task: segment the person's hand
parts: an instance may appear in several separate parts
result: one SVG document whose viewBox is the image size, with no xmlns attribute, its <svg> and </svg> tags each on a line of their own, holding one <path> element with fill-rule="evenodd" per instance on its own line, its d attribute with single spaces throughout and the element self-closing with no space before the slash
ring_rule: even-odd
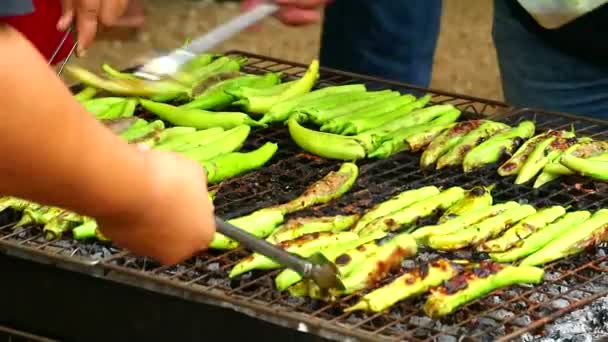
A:
<svg viewBox="0 0 608 342">
<path fill-rule="evenodd" d="M 319 22 L 321 18 L 321 9 L 333 0 L 274 0 L 281 7 L 276 16 L 280 21 L 287 25 L 292 25 L 296 26 L 310 24 Z M 265 2 L 265 0 L 241 0 L 241 6 L 243 10 L 248 10 L 260 4 Z"/>
<path fill-rule="evenodd" d="M 62 0 L 62 15 L 57 24 L 57 28 L 62 31 L 66 31 L 74 21 L 78 39 L 78 44 L 77 55 L 83 56 L 84 52 L 91 44 L 95 38 L 99 25 L 110 26 L 114 25 L 117 21 L 126 11 L 129 0 Z"/>
<path fill-rule="evenodd" d="M 155 186 L 148 194 L 142 194 L 142 203 L 136 203 L 133 207 L 138 209 L 115 215 L 113 217 L 97 219 L 102 233 L 118 245 L 139 255 L 151 257 L 166 265 L 178 263 L 207 248 L 215 231 L 215 224 L 212 204 L 208 197 L 205 173 L 200 165 L 171 152 L 153 151 L 143 151 Z"/>
</svg>

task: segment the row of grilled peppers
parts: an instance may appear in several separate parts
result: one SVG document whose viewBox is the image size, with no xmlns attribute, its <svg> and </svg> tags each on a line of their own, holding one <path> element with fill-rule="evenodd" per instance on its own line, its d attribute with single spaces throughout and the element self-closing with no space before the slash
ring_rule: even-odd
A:
<svg viewBox="0 0 608 342">
<path fill-rule="evenodd" d="M 431 317 L 440 317 L 451 313 L 463 305 L 505 286 L 522 283 L 538 284 L 542 281 L 544 273 L 538 266 L 576 253 L 603 240 L 608 227 L 608 210 L 599 210 L 595 214 L 585 211 L 566 212 L 565 208 L 559 206 L 537 209 L 529 205 L 512 202 L 493 204 L 491 188 L 477 187 L 470 190 L 454 187 L 443 190 L 431 186 L 405 191 L 375 206 L 362 215 L 347 215 L 331 217 L 308 217 L 291 219 L 258 235 L 288 251 L 306 257 L 320 251 L 337 265 L 346 290 L 322 292 L 312 281 L 304 280 L 294 271 L 285 269 L 275 279 L 275 286 L 281 291 L 287 290 L 292 296 L 307 296 L 328 300 L 376 287 L 395 269 L 400 269 L 403 259 L 415 256 L 420 245 L 425 245 L 438 250 L 453 250 L 470 247 L 489 253 L 492 259 L 476 263 L 464 260 L 438 259 L 410 270 L 391 282 L 364 295 L 359 302 L 346 310 L 382 311 L 400 301 L 430 292 L 424 311 Z M 282 266 L 262 255 L 254 253 L 231 268 L 230 277 L 236 277 L 251 271 L 277 269 Z M 418 219 L 431 216 L 439 211 L 444 212 L 436 225 L 417 228 Z M 508 263 L 523 259 L 517 266 Z"/>
</svg>

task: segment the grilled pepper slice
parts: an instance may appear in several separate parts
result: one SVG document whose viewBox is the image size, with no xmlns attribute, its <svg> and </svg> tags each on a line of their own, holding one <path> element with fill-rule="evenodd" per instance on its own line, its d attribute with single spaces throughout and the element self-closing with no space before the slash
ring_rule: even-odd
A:
<svg viewBox="0 0 608 342">
<path fill-rule="evenodd" d="M 507 210 L 520 207 L 520 206 L 517 202 L 511 201 L 504 203 L 498 204 L 488 207 L 465 213 L 464 213 L 458 217 L 437 225 L 426 226 L 418 229 L 413 232 L 412 235 L 420 244 L 428 244 L 428 238 L 437 235 L 448 235 L 495 216 L 501 214 Z"/>
<path fill-rule="evenodd" d="M 232 219 L 227 222 L 250 233 L 259 238 L 264 238 L 273 232 L 276 227 L 283 222 L 284 218 L 283 214 L 279 210 L 266 209 L 262 209 L 251 214 L 244 216 Z M 209 246 L 211 249 L 226 250 L 237 248 L 239 243 L 219 233 L 215 233 L 214 237 Z"/>
<path fill-rule="evenodd" d="M 464 197 L 466 191 L 459 187 L 451 187 L 434 196 L 428 198 L 401 209 L 383 217 L 378 218 L 370 223 L 358 233 L 362 236 L 377 231 L 383 231 L 396 230 L 403 226 L 408 226 L 414 224 L 417 219 L 430 215 L 437 210 L 446 209 Z"/>
<path fill-rule="evenodd" d="M 428 186 L 417 189 L 403 191 L 397 195 L 383 202 L 376 205 L 364 214 L 357 222 L 352 231 L 359 233 L 363 228 L 376 219 L 383 217 L 403 208 L 407 207 L 415 203 L 439 194 L 440 190 L 434 186 Z"/>
<path fill-rule="evenodd" d="M 522 260 L 521 265 L 532 266 L 544 264 L 578 253 L 589 247 L 593 246 L 606 239 L 608 232 L 608 209 L 600 209 L 587 220 L 580 224 L 573 229 L 568 230 L 539 250 Z"/>
<path fill-rule="evenodd" d="M 457 250 L 469 246 L 476 245 L 488 239 L 490 239 L 498 235 L 513 224 L 535 213 L 535 208 L 529 205 L 522 205 L 516 208 L 509 209 L 502 213 L 493 217 L 487 219 L 474 225 L 448 235 L 441 235 L 431 236 L 428 240 L 428 246 L 438 250 Z"/>
<path fill-rule="evenodd" d="M 356 240 L 358 237 L 355 233 L 349 232 L 329 233 L 331 232 L 322 232 L 305 235 L 295 240 L 285 241 L 277 245 L 288 252 L 299 255 L 303 257 L 307 257 L 317 252 L 321 252 L 327 249 Z M 269 270 L 279 268 L 282 266 L 270 258 L 257 253 L 254 253 L 244 259 L 233 267 L 229 275 L 230 278 L 233 278 L 244 273 L 254 270 Z"/>
<path fill-rule="evenodd" d="M 507 230 L 498 238 L 485 242 L 478 246 L 477 250 L 487 252 L 502 252 L 507 250 L 523 239 L 524 239 L 536 231 L 555 221 L 566 213 L 566 209 L 561 206 L 551 206 L 553 207 L 544 208 L 525 218 L 512 227 Z"/>
<path fill-rule="evenodd" d="M 456 276 L 463 271 L 465 263 L 461 262 L 453 262 L 447 259 L 439 259 L 432 262 L 413 269 L 400 276 L 390 283 L 371 292 L 362 297 L 360 301 L 354 305 L 345 309 L 345 312 L 349 312 L 361 310 L 371 312 L 382 312 L 396 303 L 428 292 L 431 288 L 436 287 Z"/>
<path fill-rule="evenodd" d="M 358 219 L 358 215 L 349 215 L 345 216 L 341 215 L 336 216 L 314 217 L 308 217 L 296 218 L 289 220 L 283 225 L 276 229 L 266 240 L 271 243 L 278 243 L 290 240 L 296 239 L 301 236 L 318 232 L 336 232 L 345 230 L 351 227 Z"/>
<path fill-rule="evenodd" d="M 492 206 L 493 200 L 491 192 L 494 186 L 485 187 L 483 186 L 477 186 L 466 192 L 463 198 L 447 209 L 443 215 L 438 219 L 438 225 L 461 216 L 462 215 Z"/>
<path fill-rule="evenodd" d="M 285 214 L 296 212 L 315 205 L 327 203 L 340 197 L 350 190 L 355 183 L 359 173 L 358 167 L 353 163 L 343 163 L 337 171 L 331 171 L 320 180 L 314 183 L 310 186 L 298 197 L 286 203 L 275 206 L 272 208 L 279 210 Z"/>
<path fill-rule="evenodd" d="M 429 316 L 433 318 L 443 317 L 452 313 L 462 306 L 486 295 L 496 290 L 517 284 L 538 284 L 544 279 L 544 270 L 540 268 L 522 266 L 518 267 L 498 264 L 488 261 L 482 261 L 479 266 L 461 274 L 448 281 L 442 286 L 438 288 L 432 289 L 430 294 L 423 308 L 424 312 Z"/>
<path fill-rule="evenodd" d="M 242 106 L 249 113 L 263 114 L 269 111 L 274 106 L 279 103 L 292 99 L 307 93 L 312 89 L 319 76 L 319 64 L 318 60 L 313 60 L 304 75 L 290 86 L 280 93 L 276 95 L 264 96 L 251 96 L 242 98 L 232 104 Z M 229 90 L 228 93 L 232 93 Z"/>
<path fill-rule="evenodd" d="M 560 163 L 568 168 L 572 171 L 585 177 L 589 177 L 595 179 L 603 181 L 608 181 L 608 159 L 596 159 L 592 158 L 588 159 L 579 158 L 572 155 L 565 155 L 560 159 Z"/>
<path fill-rule="evenodd" d="M 523 143 L 526 140 L 533 136 L 535 131 L 535 126 L 533 122 L 529 121 L 523 121 L 516 127 L 504 132 L 498 134 L 490 138 L 471 150 L 465 157 L 462 164 L 464 172 L 467 173 L 486 165 L 498 162 L 504 156 L 511 156 Z"/>
<path fill-rule="evenodd" d="M 501 262 L 513 262 L 529 255 L 539 250 L 545 246 L 550 242 L 564 233 L 569 230 L 574 229 L 580 224 L 588 219 L 592 214 L 588 211 L 577 211 L 568 213 L 553 223 L 536 231 L 524 239 L 517 242 L 514 247 L 505 252 L 491 253 L 489 255 L 494 261 Z"/>
<path fill-rule="evenodd" d="M 504 123 L 489 121 L 484 123 L 477 128 L 466 135 L 454 146 L 445 154 L 438 159 L 436 165 L 436 169 L 440 169 L 451 166 L 455 166 L 461 164 L 468 153 L 482 142 L 510 128 Z"/>
<path fill-rule="evenodd" d="M 432 141 L 423 153 L 421 157 L 420 164 L 422 169 L 426 169 L 435 163 L 438 159 L 461 141 L 464 136 L 476 129 L 486 122 L 485 120 L 472 120 L 468 121 L 460 122 L 449 129 L 440 134 L 436 139 Z"/>
<path fill-rule="evenodd" d="M 256 150 L 249 152 L 233 152 L 226 154 L 217 156 L 207 161 L 200 162 L 207 174 L 207 180 L 208 184 L 215 184 L 225 180 L 259 168 L 266 164 L 274 155 L 278 149 L 278 145 L 274 143 L 268 142 Z"/>
<path fill-rule="evenodd" d="M 359 238 L 350 242 L 322 251 L 323 255 L 337 266 L 339 274 L 349 274 L 352 270 L 360 265 L 368 256 L 373 254 L 382 243 L 383 239 L 387 234 L 379 231 L 378 233 L 364 237 Z M 278 290 L 282 292 L 291 286 L 301 281 L 302 277 L 296 272 L 290 269 L 284 269 L 275 279 L 275 284 Z"/>
<path fill-rule="evenodd" d="M 306 151 L 321 157 L 331 159 L 347 161 L 354 161 L 365 158 L 366 152 L 365 143 L 357 138 L 322 132 L 312 130 L 302 126 L 298 122 L 298 117 L 303 117 L 299 115 L 294 115 L 288 121 L 288 127 L 290 135 L 294 142 L 301 148 Z M 370 140 L 369 145 L 373 145 Z"/>
<path fill-rule="evenodd" d="M 326 87 L 318 90 L 312 91 L 301 96 L 297 96 L 289 100 L 280 102 L 270 108 L 260 120 L 260 123 L 266 124 L 276 122 L 283 122 L 288 119 L 291 112 L 299 106 L 320 101 L 332 95 L 343 94 L 350 96 L 354 94 L 364 94 L 366 90 L 365 84 L 355 84 L 354 85 L 350 85 Z"/>
<path fill-rule="evenodd" d="M 543 169 L 546 164 L 563 153 L 567 149 L 578 142 L 577 138 L 570 132 L 570 136 L 560 137 L 550 137 L 538 145 L 530 155 L 520 170 L 514 184 L 522 184 L 527 182 L 538 174 Z"/>
<path fill-rule="evenodd" d="M 416 148 L 419 149 L 431 142 L 439 133 L 453 126 L 453 123 L 457 120 L 461 113 L 459 110 L 454 109 L 446 112 L 438 118 L 430 122 L 421 124 L 414 126 L 402 128 L 391 133 L 384 137 L 379 137 L 384 140 L 381 145 L 371 153 L 368 154 L 368 157 L 387 158 L 396 153 Z M 369 132 L 366 132 L 358 137 L 369 135 Z"/>
<path fill-rule="evenodd" d="M 565 132 L 561 131 L 550 130 L 545 133 L 537 135 L 529 139 L 514 153 L 512 157 L 501 165 L 498 170 L 499 175 L 503 176 L 509 176 L 518 174 L 526 161 L 539 144 L 543 142 L 548 138 L 560 136 Z"/>
</svg>

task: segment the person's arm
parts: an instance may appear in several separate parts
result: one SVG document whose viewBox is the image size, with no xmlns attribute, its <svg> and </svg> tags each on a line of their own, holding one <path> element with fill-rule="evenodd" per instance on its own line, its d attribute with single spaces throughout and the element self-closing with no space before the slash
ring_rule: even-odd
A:
<svg viewBox="0 0 608 342">
<path fill-rule="evenodd" d="M 31 44 L 15 30 L 3 25 L 0 29 L 0 131 L 0 193 L 20 197 L 45 204 L 55 205 L 97 218 L 111 239 L 136 252 L 153 256 L 166 263 L 175 263 L 206 246 L 213 232 L 212 209 L 207 199 L 204 175 L 199 166 L 171 155 L 140 151 L 113 134 L 84 110 Z M 178 165 L 183 170 L 182 181 L 177 171 Z M 153 224 L 161 226 L 154 231 Z M 182 218 L 170 217 L 181 214 Z"/>
</svg>

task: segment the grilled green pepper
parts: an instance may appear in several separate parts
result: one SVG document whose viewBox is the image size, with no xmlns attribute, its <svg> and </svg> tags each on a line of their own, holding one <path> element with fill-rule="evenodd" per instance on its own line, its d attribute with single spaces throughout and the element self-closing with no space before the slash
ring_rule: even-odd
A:
<svg viewBox="0 0 608 342">
<path fill-rule="evenodd" d="M 537 135 L 529 139 L 514 153 L 512 157 L 501 165 L 498 170 L 499 175 L 503 176 L 509 176 L 518 174 L 526 161 L 539 144 L 543 142 L 548 138 L 560 136 L 565 132 L 561 131 L 550 130 L 545 133 Z"/>
<path fill-rule="evenodd" d="M 336 232 L 345 230 L 351 227 L 358 219 L 358 215 L 349 215 L 345 216 L 341 215 L 335 216 L 309 217 L 296 218 L 289 220 L 283 225 L 276 229 L 266 240 L 271 243 L 278 243 L 290 240 L 296 239 L 301 236 L 318 232 Z"/>
<path fill-rule="evenodd" d="M 60 214 L 54 217 L 44 224 L 43 229 L 43 233 L 46 240 L 54 240 L 59 239 L 67 232 L 79 224 L 83 222 L 83 217 L 75 213 L 63 210 Z"/>
<path fill-rule="evenodd" d="M 110 241 L 110 239 L 103 235 L 100 230 L 95 220 L 89 218 L 85 218 L 82 224 L 73 228 L 71 231 L 72 235 L 75 240 L 82 240 L 95 239 L 99 241 L 106 242 Z"/>
<path fill-rule="evenodd" d="M 467 191 L 464 197 L 446 210 L 442 216 L 438 219 L 438 224 L 441 224 L 465 214 L 492 206 L 493 200 L 491 192 L 494 187 L 493 185 L 488 187 L 481 186 L 477 186 Z"/>
<path fill-rule="evenodd" d="M 569 230 L 574 229 L 580 224 L 588 219 L 592 214 L 588 211 L 574 211 L 566 214 L 555 222 L 534 232 L 530 235 L 514 244 L 513 247 L 505 252 L 491 253 L 489 255 L 494 261 L 501 262 L 513 262 L 529 255 L 539 250 L 545 246 L 550 242 L 564 233 Z"/>
<path fill-rule="evenodd" d="M 324 232 L 305 235 L 295 240 L 287 241 L 278 244 L 278 246 L 291 253 L 299 255 L 303 257 L 307 257 L 317 252 L 321 252 L 327 249 L 356 240 L 358 237 L 355 233 L 349 232 L 340 232 L 336 233 Z M 244 273 L 254 270 L 269 270 L 279 268 L 282 266 L 270 258 L 257 253 L 254 253 L 244 259 L 233 267 L 229 275 L 230 278 L 233 278 Z"/>
<path fill-rule="evenodd" d="M 507 210 L 520 207 L 520 206 L 517 202 L 511 201 L 504 203 L 498 204 L 488 207 L 465 213 L 456 218 L 452 219 L 440 224 L 422 227 L 414 231 L 412 235 L 420 244 L 428 244 L 428 238 L 433 236 L 446 235 L 451 234 L 487 219 L 503 213 Z"/>
<path fill-rule="evenodd" d="M 504 132 L 498 134 L 485 141 L 467 153 L 463 161 L 463 171 L 467 173 L 486 165 L 498 162 L 505 155 L 510 157 L 523 143 L 526 140 L 533 136 L 535 131 L 535 126 L 533 122 L 529 121 L 523 121 L 516 127 Z"/>
<path fill-rule="evenodd" d="M 549 162 L 563 153 L 567 149 L 579 141 L 572 133 L 570 137 L 550 137 L 537 146 L 526 161 L 519 172 L 515 181 L 515 184 L 522 184 L 527 182 L 537 175 L 544 167 Z"/>
<path fill-rule="evenodd" d="M 192 59 L 188 65 L 184 65 L 172 77 L 180 83 L 188 86 L 192 89 L 214 76 L 219 74 L 226 73 L 238 72 L 243 64 L 247 61 L 247 58 L 241 57 L 232 58 L 232 57 L 223 56 L 211 61 L 205 56 L 201 54 L 200 59 L 201 63 Z"/>
<path fill-rule="evenodd" d="M 277 226 L 283 222 L 284 218 L 283 214 L 279 210 L 263 209 L 248 215 L 232 219 L 227 222 L 237 227 L 242 229 L 259 238 L 264 238 L 273 232 Z M 239 243 L 219 233 L 215 233 L 214 237 L 208 248 L 212 249 L 227 250 L 238 247 Z"/>
<path fill-rule="evenodd" d="M 327 132 L 339 134 L 343 132 L 349 126 L 351 122 L 355 121 L 368 119 L 374 117 L 378 117 L 383 114 L 391 112 L 412 103 L 416 101 L 415 97 L 409 94 L 405 94 L 398 97 L 389 99 L 379 104 L 363 108 L 358 111 L 346 115 L 340 116 L 330 120 L 321 126 L 320 129 L 323 132 Z"/>
<path fill-rule="evenodd" d="M 536 231 L 555 221 L 566 213 L 566 209 L 561 206 L 553 206 L 541 209 L 534 214 L 525 218 L 512 227 L 507 230 L 498 238 L 485 242 L 478 246 L 477 250 L 487 252 L 502 252 L 507 250 Z"/>
<path fill-rule="evenodd" d="M 422 109 L 431 99 L 431 95 L 426 95 L 414 101 L 390 111 L 371 117 L 352 118 L 344 125 L 339 133 L 347 135 L 357 134 L 372 129 L 377 128 L 396 120 L 406 117 L 410 119 L 409 122 L 402 121 L 403 127 L 424 123 L 429 121 L 443 113 L 449 109 L 441 106 L 434 106 Z"/>
<path fill-rule="evenodd" d="M 297 112 L 306 115 L 308 121 L 311 121 L 319 125 L 322 125 L 321 120 L 327 121 L 326 116 L 337 111 L 343 111 L 343 107 L 353 107 L 356 103 L 358 107 L 363 102 L 375 101 L 379 99 L 386 99 L 396 97 L 400 95 L 398 92 L 389 90 L 383 90 L 379 91 L 349 92 L 329 95 L 317 100 L 298 104 L 291 112 Z"/>
<path fill-rule="evenodd" d="M 544 279 L 544 270 L 540 268 L 522 266 L 518 267 L 498 264 L 487 261 L 482 261 L 479 266 L 463 273 L 446 282 L 443 286 L 431 290 L 431 292 L 423 308 L 424 312 L 431 318 L 437 318 L 445 316 L 452 313 L 462 306 L 496 290 L 509 286 L 517 284 L 538 284 Z"/>
<path fill-rule="evenodd" d="M 481 126 L 486 121 L 478 120 L 471 120 L 458 123 L 449 129 L 440 134 L 436 139 L 431 142 L 421 156 L 420 164 L 422 169 L 426 169 L 435 163 L 438 159 L 461 141 L 464 136 Z"/>
<path fill-rule="evenodd" d="M 313 111 L 307 109 L 301 112 L 306 115 L 307 119 L 318 125 L 322 125 L 333 119 L 361 111 L 376 107 L 381 103 L 398 97 L 402 94 L 396 91 L 392 91 L 387 93 L 383 92 L 368 92 L 370 98 L 367 98 L 356 100 L 351 103 L 345 104 L 341 106 L 327 109 L 321 109 Z"/>
<path fill-rule="evenodd" d="M 308 93 L 301 96 L 297 96 L 285 101 L 280 102 L 272 106 L 264 115 L 259 122 L 265 124 L 276 122 L 283 122 L 288 119 L 291 112 L 299 106 L 320 101 L 332 95 L 341 94 L 346 94 L 350 95 L 355 94 L 364 94 L 366 90 L 365 84 L 355 84 L 353 85 L 335 86 L 322 88 Z"/>
<path fill-rule="evenodd" d="M 372 152 L 368 154 L 368 157 L 387 158 L 396 153 L 408 150 L 419 149 L 427 145 L 438 135 L 443 131 L 453 126 L 455 121 L 457 120 L 461 113 L 458 109 L 449 110 L 439 117 L 432 121 L 414 126 L 401 128 L 385 136 L 379 137 L 383 140 L 380 146 Z M 366 136 L 371 133 L 365 132 L 358 137 Z"/>
<path fill-rule="evenodd" d="M 135 125 L 137 122 L 119 135 L 129 143 L 136 142 L 152 134 L 161 132 L 165 127 L 163 121 L 159 120 L 155 120 L 140 127 L 136 129 Z"/>
<path fill-rule="evenodd" d="M 447 111 L 455 109 L 453 105 L 435 105 L 425 108 L 417 109 L 410 113 L 391 120 L 373 129 L 364 130 L 363 132 L 367 134 L 374 134 L 380 136 L 385 136 L 394 131 L 407 127 L 415 126 L 429 122 L 441 116 Z M 426 95 L 413 103 L 420 102 L 426 105 L 431 98 L 431 95 Z"/>
<path fill-rule="evenodd" d="M 577 225 L 574 229 L 569 229 L 561 235 L 550 242 L 544 247 L 522 260 L 521 265 L 532 266 L 544 264 L 578 253 L 589 247 L 594 246 L 606 238 L 608 231 L 608 209 L 600 209 L 587 220 L 582 223 Z"/>
<path fill-rule="evenodd" d="M 0 198 L 0 212 L 2 212 L 10 208 L 16 211 L 21 211 L 33 204 L 32 203 L 26 200 L 14 197 L 9 196 L 5 196 Z"/>
<path fill-rule="evenodd" d="M 234 102 L 233 104 L 241 106 L 249 113 L 263 114 L 267 112 L 275 105 L 282 102 L 287 101 L 307 93 L 312 89 L 319 76 L 319 64 L 318 60 L 313 60 L 303 77 L 298 80 L 279 94 L 267 96 L 252 96 L 246 97 Z M 229 90 L 228 94 L 232 94 Z"/>
<path fill-rule="evenodd" d="M 608 141 L 600 141 L 595 140 L 578 143 L 566 150 L 563 155 L 573 155 L 573 156 L 586 159 L 600 156 L 608 152 Z M 575 173 L 560 163 L 560 158 L 557 158 L 544 167 L 543 172 L 558 175 L 570 175 Z"/>
<path fill-rule="evenodd" d="M 288 121 L 288 127 L 290 135 L 294 142 L 302 149 L 315 155 L 329 159 L 348 161 L 354 161 L 365 158 L 366 154 L 365 143 L 355 137 L 351 137 L 328 133 L 316 131 L 301 126 L 298 122 L 298 115 L 294 115 Z M 370 141 L 369 145 L 373 145 Z"/>
<path fill-rule="evenodd" d="M 387 233 L 379 232 L 378 233 L 363 237 L 357 239 L 341 245 L 326 249 L 322 253 L 327 259 L 333 262 L 337 266 L 339 274 L 349 274 L 353 269 L 357 267 L 369 256 L 373 254 L 382 243 L 381 239 L 385 237 Z M 284 269 L 275 279 L 275 284 L 278 290 L 282 292 L 291 286 L 301 281 L 303 277 L 291 269 Z"/>
<path fill-rule="evenodd" d="M 428 186 L 417 189 L 407 190 L 402 192 L 383 202 L 376 205 L 364 214 L 357 222 L 353 230 L 353 231 L 358 233 L 370 223 L 375 220 L 390 214 L 418 202 L 439 194 L 440 190 L 434 186 Z"/>
<path fill-rule="evenodd" d="M 430 215 L 437 210 L 446 209 L 464 197 L 466 191 L 459 187 L 451 187 L 432 197 L 416 202 L 411 205 L 396 211 L 388 215 L 379 218 L 371 222 L 364 228 L 360 230 L 359 234 L 363 236 L 375 231 L 381 231 L 396 230 L 403 226 L 408 226 L 414 224 L 417 219 Z"/>
<path fill-rule="evenodd" d="M 535 213 L 535 208 L 529 205 L 521 205 L 521 206 L 507 210 L 500 214 L 489 218 L 474 225 L 455 232 L 448 235 L 436 235 L 428 238 L 428 246 L 438 250 L 457 250 L 469 246 L 476 245 L 486 240 L 496 236 L 513 224 Z"/>
<path fill-rule="evenodd" d="M 234 177 L 261 167 L 267 163 L 274 155 L 278 149 L 278 145 L 274 143 L 268 142 L 259 148 L 250 152 L 233 152 L 217 156 L 207 161 L 200 162 L 207 174 L 207 180 L 208 184 L 215 184 L 227 179 Z"/>
<path fill-rule="evenodd" d="M 504 123 L 489 121 L 484 123 L 466 135 L 445 154 L 438 159 L 436 165 L 436 169 L 440 169 L 451 166 L 455 166 L 462 163 L 465 157 L 468 153 L 482 142 L 510 128 Z"/>
<path fill-rule="evenodd" d="M 82 103 L 83 102 L 91 99 L 97 94 L 98 90 L 92 87 L 85 87 L 80 91 L 74 95 L 74 97 L 77 101 Z"/>
<path fill-rule="evenodd" d="M 594 159 L 596 158 L 585 159 L 573 156 L 574 155 L 565 155 L 560 159 L 560 163 L 565 166 L 572 171 L 582 176 L 604 181 L 608 181 L 608 159 Z"/>
<path fill-rule="evenodd" d="M 208 160 L 220 155 L 238 150 L 244 143 L 249 135 L 251 129 L 249 126 L 243 125 L 221 133 L 217 136 L 213 136 L 214 138 L 219 137 L 206 145 L 187 149 L 179 152 L 181 154 L 195 161 L 200 162 Z"/>
<path fill-rule="evenodd" d="M 344 312 L 349 312 L 361 310 L 371 312 L 382 312 L 396 303 L 407 299 L 421 295 L 427 292 L 432 288 L 438 286 L 461 273 L 463 269 L 463 263 L 457 262 L 453 262 L 447 259 L 439 259 L 432 262 L 413 269 L 400 276 L 388 284 L 364 295 L 359 302 L 352 306 L 345 309 Z"/>
<path fill-rule="evenodd" d="M 343 163 L 337 171 L 331 171 L 321 179 L 310 186 L 298 197 L 286 203 L 271 207 L 274 209 L 279 210 L 285 214 L 296 212 L 315 205 L 327 203 L 340 197 L 350 190 L 355 183 L 359 174 L 359 170 L 355 163 Z"/>
<path fill-rule="evenodd" d="M 219 139 L 221 139 L 228 135 L 221 127 L 215 127 L 204 130 L 197 131 L 193 128 L 194 132 L 185 133 L 177 136 L 167 138 L 163 141 L 161 135 L 161 140 L 158 145 L 155 146 L 155 149 L 170 151 L 183 151 L 188 149 L 205 145 Z M 165 132 L 165 129 L 161 134 Z"/>
</svg>

